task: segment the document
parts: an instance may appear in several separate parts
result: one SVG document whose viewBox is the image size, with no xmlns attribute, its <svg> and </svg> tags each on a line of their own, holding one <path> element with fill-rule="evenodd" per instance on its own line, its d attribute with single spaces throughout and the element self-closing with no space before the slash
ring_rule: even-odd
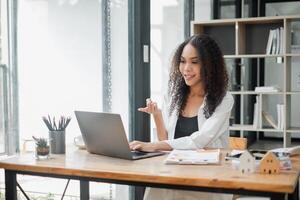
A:
<svg viewBox="0 0 300 200">
<path fill-rule="evenodd" d="M 287 154 L 289 156 L 299 155 L 300 153 L 300 147 L 299 145 L 297 146 L 286 148 L 280 148 L 272 149 L 271 151 L 276 153 L 279 154 Z"/>
<path fill-rule="evenodd" d="M 193 164 L 197 165 L 206 164 L 219 164 L 220 160 L 220 149 L 208 150 L 201 149 L 197 150 L 173 150 L 168 156 L 165 161 L 166 164 Z"/>
</svg>

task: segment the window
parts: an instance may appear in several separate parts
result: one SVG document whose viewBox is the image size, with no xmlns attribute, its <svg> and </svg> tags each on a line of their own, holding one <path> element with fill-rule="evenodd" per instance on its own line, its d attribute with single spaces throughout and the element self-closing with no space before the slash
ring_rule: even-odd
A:
<svg viewBox="0 0 300 200">
<path fill-rule="evenodd" d="M 153 100 L 158 102 L 158 105 L 161 105 L 161 101 L 163 93 L 167 91 L 170 62 L 174 49 L 183 41 L 184 37 L 184 0 L 175 1 L 169 0 L 171 1 L 151 1 L 151 63 L 151 97 Z M 151 126 L 154 127 L 154 123 L 151 123 Z M 154 130 L 151 128 L 151 132 Z"/>
<path fill-rule="evenodd" d="M 80 131 L 74 114 L 74 110 L 85 110 L 100 111 L 102 103 L 101 79 L 102 75 L 101 54 L 101 4 L 97 1 L 37 1 L 26 0 L 19 1 L 18 26 L 18 57 L 20 108 L 20 140 L 31 138 L 33 134 L 48 137 L 48 130 L 40 118 L 48 114 L 57 116 L 62 115 L 71 116 L 72 120 L 66 130 L 66 143 L 72 143 L 75 136 L 80 135 Z"/>
<path fill-rule="evenodd" d="M 73 117 L 66 131 L 66 145 L 72 145 L 74 137 L 81 134 L 73 110 L 103 111 L 103 100 L 109 98 L 111 112 L 121 114 L 125 128 L 128 130 L 128 66 L 127 5 L 127 0 L 116 0 L 106 1 L 108 12 L 107 24 L 103 24 L 103 1 L 96 0 L 88 1 L 41 1 L 23 0 L 18 3 L 18 54 L 20 109 L 20 144 L 34 135 L 48 137 L 48 131 L 41 118 L 48 114 L 55 116 L 64 115 Z M 128 187 L 99 183 L 90 183 L 90 196 L 108 199 L 124 199 L 124 196 L 128 196 Z M 109 92 L 102 96 L 103 86 L 103 74 L 102 67 L 104 60 L 108 66 L 109 74 L 107 87 Z M 110 29 L 107 38 L 103 38 L 103 27 Z M 103 58 L 102 47 L 106 48 L 108 57 Z M 60 180 L 53 180 L 59 183 Z"/>
<path fill-rule="evenodd" d="M 6 114 L 5 109 L 6 103 L 5 105 L 6 99 L 6 95 L 5 91 L 6 87 L 6 79 L 5 81 L 6 73 L 6 66 L 2 64 L 0 66 L 0 117 L 0 154 L 4 154 L 5 152 L 5 148 L 6 144 L 5 139 L 5 124 L 6 122 L 5 117 L 6 119 L 5 112 Z"/>
<path fill-rule="evenodd" d="M 5 44 L 7 43 L 6 30 L 7 30 L 6 21 L 6 17 L 5 13 L 7 14 L 6 6 L 5 2 L 1 1 L 0 4 L 0 14 L 1 12 L 0 19 L 1 19 L 0 24 L 0 34 L 1 38 L 0 47 L 0 155 L 6 153 L 5 147 L 6 147 L 6 140 L 7 116 L 7 64 L 7 56 L 5 56 L 7 52 L 7 48 Z"/>
<path fill-rule="evenodd" d="M 0 17 L 1 21 L 0 28 L 0 39 L 1 37 L 0 46 L 0 154 L 15 154 L 18 150 L 18 114 L 18 109 L 17 82 L 17 74 L 15 58 L 16 54 L 15 41 L 16 31 L 14 26 L 16 13 L 16 1 L 0 1 Z"/>
</svg>

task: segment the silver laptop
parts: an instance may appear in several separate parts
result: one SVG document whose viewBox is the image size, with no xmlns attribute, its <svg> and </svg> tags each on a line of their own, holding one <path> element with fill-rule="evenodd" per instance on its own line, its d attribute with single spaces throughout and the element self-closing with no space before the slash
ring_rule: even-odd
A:
<svg viewBox="0 0 300 200">
<path fill-rule="evenodd" d="M 105 113 L 90 112 L 82 111 L 75 111 L 75 113 L 82 135 L 87 151 L 91 153 L 120 158 L 132 160 L 156 156 L 164 154 L 163 152 L 154 152 L 148 153 L 149 152 L 130 151 L 129 145 L 120 115 L 119 114 Z"/>
</svg>

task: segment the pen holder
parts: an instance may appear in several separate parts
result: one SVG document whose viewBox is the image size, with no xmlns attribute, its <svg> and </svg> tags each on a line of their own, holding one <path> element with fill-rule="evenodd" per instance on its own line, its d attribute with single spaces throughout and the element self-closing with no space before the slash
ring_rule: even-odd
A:
<svg viewBox="0 0 300 200">
<path fill-rule="evenodd" d="M 50 148 L 52 154 L 65 154 L 65 131 L 49 131 Z"/>
</svg>

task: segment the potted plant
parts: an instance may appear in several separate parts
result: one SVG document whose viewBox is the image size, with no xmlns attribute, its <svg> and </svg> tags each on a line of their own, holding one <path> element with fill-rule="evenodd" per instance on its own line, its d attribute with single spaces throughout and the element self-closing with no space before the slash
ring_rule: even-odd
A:
<svg viewBox="0 0 300 200">
<path fill-rule="evenodd" d="M 33 136 L 34 142 L 35 140 L 36 148 L 36 156 L 38 159 L 41 158 L 48 158 L 50 150 L 50 147 L 46 138 L 38 138 Z"/>
</svg>

